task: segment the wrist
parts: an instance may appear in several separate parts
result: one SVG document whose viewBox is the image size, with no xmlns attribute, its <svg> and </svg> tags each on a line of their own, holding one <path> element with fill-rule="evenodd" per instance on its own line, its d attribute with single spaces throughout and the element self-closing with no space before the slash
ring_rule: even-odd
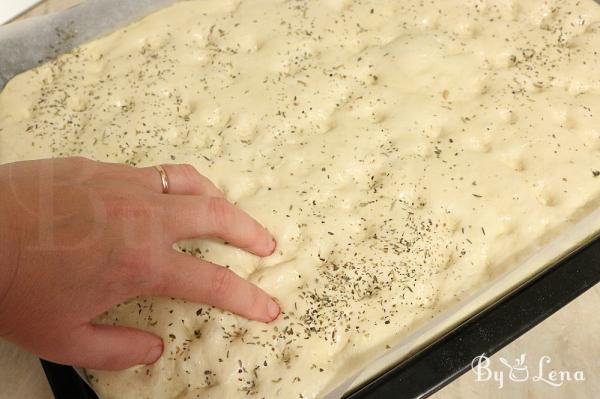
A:
<svg viewBox="0 0 600 399">
<path fill-rule="evenodd" d="M 8 202 L 11 199 L 4 195 L 0 202 L 0 336 L 4 335 L 6 328 L 4 324 L 8 305 L 7 304 L 10 290 L 16 276 L 18 268 L 20 241 L 19 235 L 16 230 L 10 214 Z M 2 184 L 2 177 L 0 168 L 0 184 Z"/>
</svg>

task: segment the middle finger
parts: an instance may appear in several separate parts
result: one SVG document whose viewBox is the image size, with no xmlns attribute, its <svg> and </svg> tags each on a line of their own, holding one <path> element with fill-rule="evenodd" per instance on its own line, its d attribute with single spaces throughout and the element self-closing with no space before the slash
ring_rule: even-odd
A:
<svg viewBox="0 0 600 399">
<path fill-rule="evenodd" d="M 161 196 L 162 206 L 164 210 L 163 214 L 165 218 L 164 222 L 174 241 L 193 238 L 218 237 L 240 248 L 260 256 L 267 256 L 272 254 L 275 249 L 276 243 L 272 235 L 260 224 L 246 213 L 223 198 L 218 197 L 200 196 L 168 195 Z"/>
</svg>

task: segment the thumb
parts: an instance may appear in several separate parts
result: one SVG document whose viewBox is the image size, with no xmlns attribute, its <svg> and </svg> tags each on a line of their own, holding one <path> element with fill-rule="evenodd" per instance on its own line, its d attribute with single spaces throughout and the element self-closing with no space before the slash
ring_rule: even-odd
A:
<svg viewBox="0 0 600 399">
<path fill-rule="evenodd" d="M 136 365 L 151 364 L 159 359 L 163 351 L 163 344 L 161 338 L 144 331 L 127 327 L 87 324 L 75 335 L 72 347 L 75 351 L 72 361 L 67 362 L 85 368 L 104 370 L 119 370 L 131 367 Z"/>
</svg>

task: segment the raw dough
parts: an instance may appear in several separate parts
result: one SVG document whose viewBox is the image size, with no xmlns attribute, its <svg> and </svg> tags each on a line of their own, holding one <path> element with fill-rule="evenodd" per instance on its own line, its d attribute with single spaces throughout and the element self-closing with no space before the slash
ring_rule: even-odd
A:
<svg viewBox="0 0 600 399">
<path fill-rule="evenodd" d="M 144 328 L 164 337 L 165 354 L 156 365 L 117 372 L 88 371 L 92 382 L 103 398 L 314 398 L 428 320 L 513 265 L 515 261 L 599 204 L 600 184 L 600 8 L 591 1 L 382 0 L 201 0 L 181 2 L 13 79 L 0 95 L 0 162 L 75 155 L 142 166 L 174 162 L 192 163 L 225 191 L 227 196 L 273 231 L 280 245 L 276 254 L 264 260 L 212 240 L 181 242 L 181 249 L 229 267 L 279 298 L 284 314 L 273 324 L 254 323 L 210 307 L 164 298 L 135 299 L 112 310 L 100 321 Z"/>
</svg>

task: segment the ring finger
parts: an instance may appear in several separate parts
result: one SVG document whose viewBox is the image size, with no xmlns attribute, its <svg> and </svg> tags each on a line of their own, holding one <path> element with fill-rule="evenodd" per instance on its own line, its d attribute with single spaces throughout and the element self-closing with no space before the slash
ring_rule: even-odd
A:
<svg viewBox="0 0 600 399">
<path fill-rule="evenodd" d="M 169 189 L 167 194 L 192 195 L 205 195 L 215 197 L 224 197 L 223 192 L 216 187 L 208 178 L 200 174 L 193 166 L 186 164 L 164 164 L 162 166 L 166 174 Z M 163 193 L 163 186 L 160 172 L 154 167 L 138 168 L 136 171 L 140 176 L 146 186 L 159 193 Z"/>
</svg>

